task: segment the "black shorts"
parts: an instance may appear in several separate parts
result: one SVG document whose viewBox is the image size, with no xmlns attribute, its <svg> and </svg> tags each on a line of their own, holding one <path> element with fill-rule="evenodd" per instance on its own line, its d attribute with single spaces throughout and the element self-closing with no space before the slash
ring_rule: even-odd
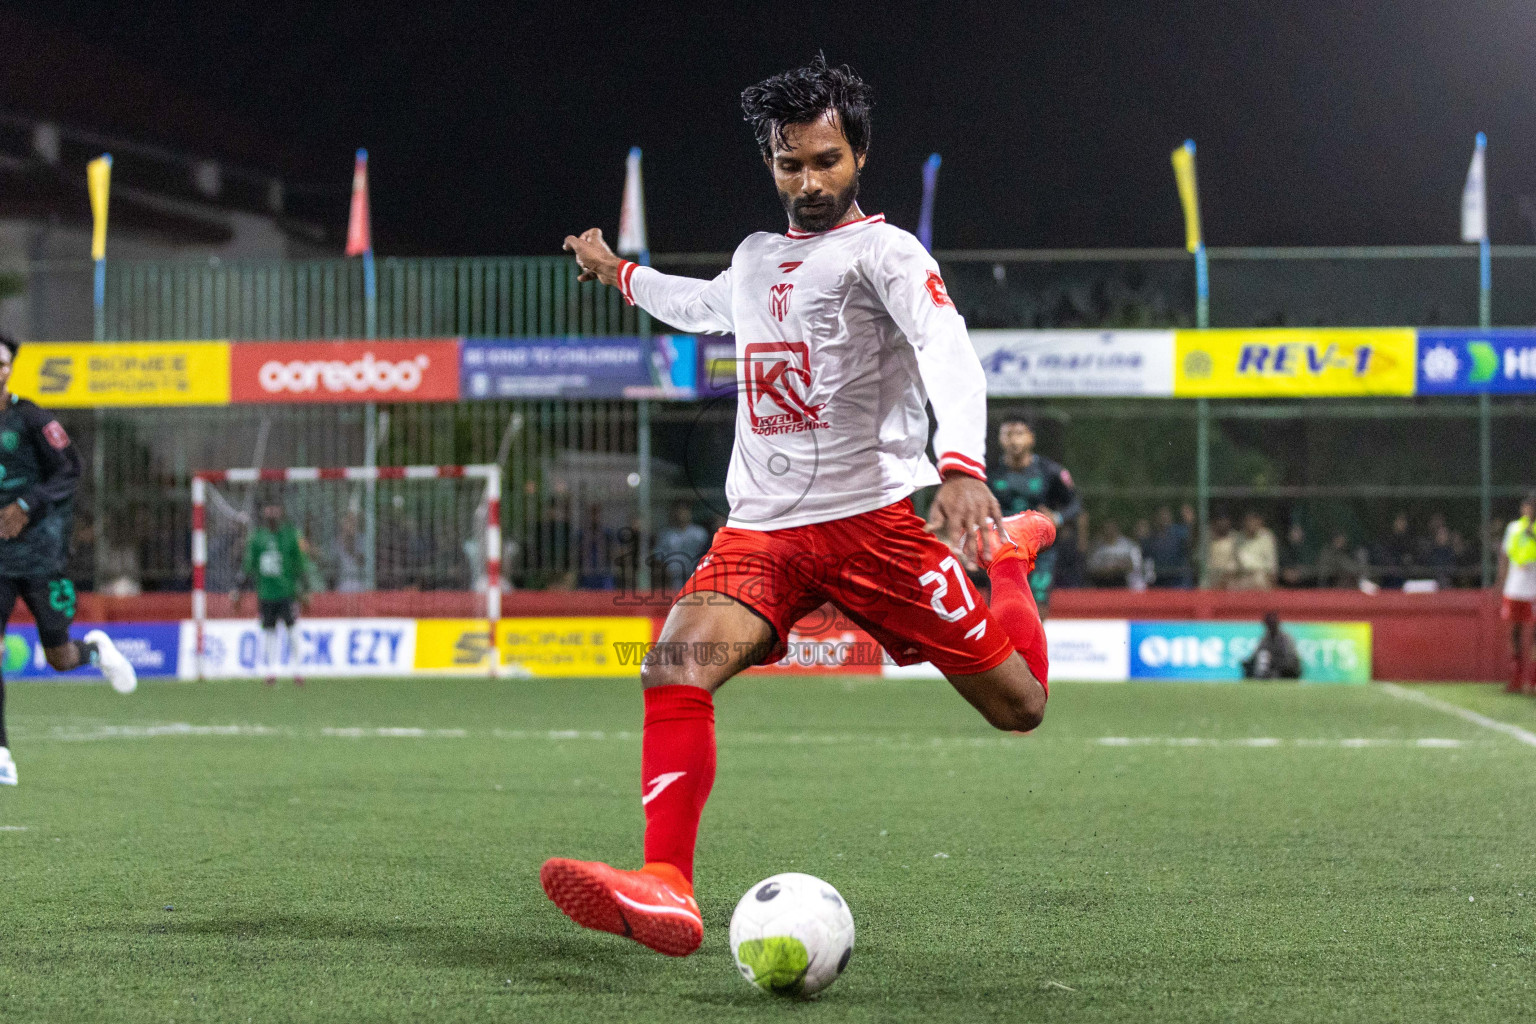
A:
<svg viewBox="0 0 1536 1024">
<path fill-rule="evenodd" d="M 74 585 L 68 578 L 0 578 L 0 628 L 7 624 L 18 596 L 26 604 L 36 621 L 41 644 L 45 650 L 70 643 L 69 628 L 75 616 L 77 601 Z"/>
<path fill-rule="evenodd" d="M 290 627 L 294 626 L 297 617 L 295 609 L 296 602 L 289 600 L 265 601 L 258 601 L 258 611 L 261 627 L 264 631 L 274 629 L 279 621 Z"/>
</svg>

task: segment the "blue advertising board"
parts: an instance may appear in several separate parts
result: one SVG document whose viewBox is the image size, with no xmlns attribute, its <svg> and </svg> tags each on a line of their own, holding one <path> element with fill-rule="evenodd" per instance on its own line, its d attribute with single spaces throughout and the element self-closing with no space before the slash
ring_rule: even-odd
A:
<svg viewBox="0 0 1536 1024">
<path fill-rule="evenodd" d="M 1419 329 L 1418 334 L 1417 395 L 1432 395 L 1536 393 L 1536 329 Z"/>
<path fill-rule="evenodd" d="M 175 622 L 129 623 L 114 622 L 102 624 L 75 623 L 71 628 L 71 637 L 79 638 L 91 629 L 102 628 L 134 666 L 140 677 L 175 677 L 178 667 L 180 624 Z M 49 668 L 34 625 L 11 624 L 6 628 L 0 662 L 6 679 L 61 679 L 98 675 L 94 668 L 80 668 L 61 674 Z"/>
<path fill-rule="evenodd" d="M 693 398 L 697 372 L 697 341 L 692 335 L 664 335 L 660 336 L 538 337 L 507 339 L 465 339 L 460 356 L 460 394 L 463 399 L 544 398 Z"/>
<path fill-rule="evenodd" d="M 1264 632 L 1261 623 L 1229 621 L 1131 621 L 1130 626 L 1130 676 L 1131 680 L 1236 681 L 1242 678 L 1242 663 L 1252 654 Z M 1363 622 L 1292 622 L 1281 627 L 1295 640 L 1302 665 L 1302 681 L 1321 683 L 1366 683 L 1371 679 L 1371 625 Z"/>
</svg>

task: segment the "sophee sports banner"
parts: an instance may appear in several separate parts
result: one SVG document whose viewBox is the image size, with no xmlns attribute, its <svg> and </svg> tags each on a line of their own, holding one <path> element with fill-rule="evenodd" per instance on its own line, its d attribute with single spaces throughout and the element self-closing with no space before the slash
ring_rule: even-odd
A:
<svg viewBox="0 0 1536 1024">
<path fill-rule="evenodd" d="M 1175 331 L 1175 361 L 1174 394 L 1179 397 L 1265 397 L 1408 396 L 1414 394 L 1417 333 L 1410 328 L 1321 328 L 1317 329 L 1267 328 L 1234 330 Z"/>
<path fill-rule="evenodd" d="M 1243 679 L 1242 664 L 1254 652 L 1263 634 L 1262 623 L 1227 621 L 1132 621 L 1129 625 L 1129 675 L 1132 680 L 1203 681 L 1237 681 Z M 1302 665 L 1302 683 L 1365 683 L 1370 681 L 1372 632 L 1369 622 L 1286 622 L 1281 627 L 1294 639 Z"/>
<path fill-rule="evenodd" d="M 1109 331 L 977 330 L 969 333 L 985 371 L 989 396 L 1042 396 L 1167 397 L 1174 391 L 1174 332 L 1151 330 L 1113 330 Z"/>
<path fill-rule="evenodd" d="M 641 616 L 616 616 L 608 617 L 533 617 L 501 619 L 498 631 L 503 675 L 515 676 L 585 677 L 589 676 L 637 676 L 640 664 L 652 640 L 652 620 Z M 486 619 L 424 619 L 417 622 L 414 669 L 428 673 L 486 674 L 489 666 L 489 627 Z"/>
<path fill-rule="evenodd" d="M 1473 330 L 1469 329 L 1422 329 L 1418 331 L 1417 390 L 1419 395 L 1519 394 L 1536 392 L 1536 330 L 1524 329 Z"/>
<path fill-rule="evenodd" d="M 264 634 L 255 619 L 227 619 L 205 621 L 202 669 L 205 678 L 257 678 L 268 675 L 357 676 L 397 676 L 411 673 L 416 663 L 417 620 L 385 618 L 348 619 L 340 618 L 301 618 L 290 634 L 290 642 L 275 644 L 269 657 Z M 198 678 L 195 623 L 188 621 L 180 625 L 178 672 L 180 679 Z"/>
<path fill-rule="evenodd" d="M 17 354 L 9 386 L 12 391 L 47 408 L 135 406 L 222 405 L 230 401 L 230 344 L 222 341 L 193 341 L 185 342 L 134 342 L 116 343 L 45 342 L 24 344 Z"/>
<path fill-rule="evenodd" d="M 230 354 L 230 399 L 237 403 L 337 403 L 364 402 L 457 401 L 460 387 L 459 342 L 455 339 L 427 339 L 405 341 L 269 342 L 235 342 Z"/>
</svg>

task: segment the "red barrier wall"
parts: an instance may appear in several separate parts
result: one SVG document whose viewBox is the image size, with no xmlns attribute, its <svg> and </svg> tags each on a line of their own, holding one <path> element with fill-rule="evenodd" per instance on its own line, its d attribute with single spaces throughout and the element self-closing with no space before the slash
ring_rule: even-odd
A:
<svg viewBox="0 0 1536 1024">
<path fill-rule="evenodd" d="M 1059 618 L 1201 619 L 1257 619 L 1271 609 L 1290 620 L 1365 621 L 1372 623 L 1374 676 L 1385 680 L 1483 681 L 1504 679 L 1508 670 L 1508 631 L 1498 617 L 1499 597 L 1495 591 L 1452 591 L 1418 596 L 1387 591 L 1373 597 L 1349 590 L 1312 590 L 1267 592 L 1068 590 L 1053 594 L 1051 612 Z M 397 591 L 362 594 L 317 594 L 309 614 L 324 616 L 473 617 L 483 614 L 483 597 L 467 593 Z M 670 602 L 660 597 L 643 602 L 610 592 L 528 591 L 505 595 L 502 614 L 507 617 L 539 616 L 650 615 L 660 623 Z M 191 617 L 189 593 L 117 598 L 81 593 L 77 615 L 80 621 L 165 621 Z M 209 614 L 215 618 L 233 615 L 224 595 L 209 595 Z M 248 597 L 243 612 L 254 616 L 254 601 Z M 27 621 L 24 607 L 18 604 L 16 620 Z"/>
</svg>

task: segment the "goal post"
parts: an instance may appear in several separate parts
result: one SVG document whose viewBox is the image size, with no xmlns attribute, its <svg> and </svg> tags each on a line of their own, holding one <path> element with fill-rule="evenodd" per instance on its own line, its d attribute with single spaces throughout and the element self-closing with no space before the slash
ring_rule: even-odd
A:
<svg viewBox="0 0 1536 1024">
<path fill-rule="evenodd" d="M 315 596 L 314 620 L 391 616 L 412 625 L 412 650 L 415 643 L 414 620 L 481 619 L 487 628 L 485 645 L 458 643 L 476 656 L 484 650 L 487 673 L 498 676 L 502 661 L 498 636 L 502 602 L 501 467 L 491 464 L 437 466 L 254 468 L 195 471 L 191 476 L 192 530 L 191 539 L 193 650 L 198 680 L 208 677 L 211 627 L 219 624 L 210 614 L 210 591 L 216 601 L 238 581 L 246 541 L 266 506 L 276 504 L 298 530 L 307 552 L 307 590 Z M 301 655 L 290 645 L 282 655 L 297 667 Z M 253 609 L 241 617 L 255 620 Z"/>
</svg>

